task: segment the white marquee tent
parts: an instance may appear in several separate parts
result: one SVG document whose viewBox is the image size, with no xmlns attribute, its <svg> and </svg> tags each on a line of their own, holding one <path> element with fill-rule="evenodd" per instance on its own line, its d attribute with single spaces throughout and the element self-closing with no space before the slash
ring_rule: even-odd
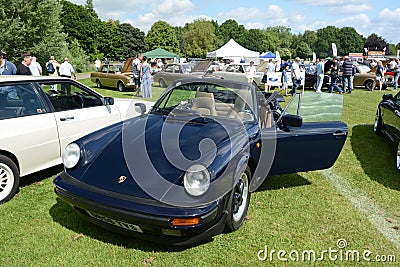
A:
<svg viewBox="0 0 400 267">
<path fill-rule="evenodd" d="M 258 58 L 260 53 L 258 52 L 252 51 L 243 47 L 235 41 L 232 39 L 220 48 L 214 51 L 210 52 L 207 53 L 207 58 L 226 58 L 233 59 L 236 61 L 234 62 L 239 62 L 241 58 L 252 58 L 250 59 Z"/>
</svg>

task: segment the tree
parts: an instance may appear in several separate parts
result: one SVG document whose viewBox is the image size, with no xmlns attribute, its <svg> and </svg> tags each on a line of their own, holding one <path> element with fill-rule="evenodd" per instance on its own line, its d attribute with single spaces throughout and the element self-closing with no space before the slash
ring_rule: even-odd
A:
<svg viewBox="0 0 400 267">
<path fill-rule="evenodd" d="M 317 40 L 315 48 L 315 51 L 318 57 L 324 58 L 325 57 L 331 56 L 333 55 L 332 48 L 332 43 L 335 43 L 337 45 L 338 53 L 339 55 L 341 52 L 340 42 L 339 35 L 339 29 L 334 26 L 327 26 L 327 27 L 317 30 Z"/>
<path fill-rule="evenodd" d="M 251 50 L 256 51 L 261 53 L 266 51 L 265 47 L 270 45 L 268 44 L 270 43 L 266 43 L 267 36 L 265 31 L 258 29 L 252 29 L 248 30 L 244 38 L 243 37 L 242 45 L 247 48 Z"/>
<path fill-rule="evenodd" d="M 218 41 L 219 41 L 218 46 L 220 46 L 226 43 L 231 39 L 233 39 L 237 42 L 241 44 L 246 33 L 246 31 L 243 25 L 239 25 L 235 20 L 231 19 L 229 19 L 222 23 L 219 27 L 217 31 L 217 35 Z"/>
<path fill-rule="evenodd" d="M 313 50 L 312 52 L 312 50 L 308 44 L 304 42 L 299 42 L 296 48 L 295 47 L 296 52 L 295 56 L 297 56 L 304 59 L 312 57 Z"/>
<path fill-rule="evenodd" d="M 157 48 L 162 48 L 170 52 L 180 54 L 180 48 L 179 50 L 180 45 L 173 28 L 165 21 L 157 21 L 152 25 L 145 38 L 146 42 L 148 45 L 150 50 Z"/>
<path fill-rule="evenodd" d="M 364 48 L 366 48 L 370 51 L 384 51 L 385 48 L 386 50 L 386 54 L 390 54 L 389 48 L 389 44 L 380 36 L 376 35 L 378 34 L 372 33 L 374 34 L 369 35 L 366 40 L 364 46 Z"/>
<path fill-rule="evenodd" d="M 197 58 L 198 57 L 202 58 L 206 57 L 206 53 L 209 51 L 214 51 L 217 47 L 217 39 L 215 35 L 215 29 L 213 23 L 204 19 L 200 19 L 185 25 L 183 34 L 184 46 L 186 53 L 187 57 Z"/>
<path fill-rule="evenodd" d="M 20 53 L 24 51 L 29 51 L 34 53 L 38 59 L 38 62 L 43 65 L 51 54 L 59 58 L 68 51 L 65 35 L 61 31 L 63 26 L 60 22 L 60 18 L 62 7 L 58 0 L 47 0 L 49 1 L 37 0 L 26 1 L 24 0 L 14 0 L 12 1 L 0 0 L 0 6 L 7 7 L 0 10 L 0 26 L 2 30 L 0 41 L 0 47 L 8 53 L 8 59 L 18 64 L 20 61 Z"/>
<path fill-rule="evenodd" d="M 132 26 L 131 24 L 125 23 L 121 23 L 123 24 L 119 24 L 119 31 L 121 35 L 123 43 L 123 53 L 122 51 L 123 58 L 127 58 L 134 57 L 139 53 L 144 52 L 148 50 L 148 46 L 145 42 L 145 34 L 137 28 Z"/>
<path fill-rule="evenodd" d="M 354 28 L 350 27 L 344 27 L 340 29 L 339 28 L 340 43 L 341 51 L 341 55 L 347 55 L 350 53 L 355 52 L 359 52 L 363 51 L 363 45 L 365 41 L 362 35 L 359 34 Z"/>
</svg>

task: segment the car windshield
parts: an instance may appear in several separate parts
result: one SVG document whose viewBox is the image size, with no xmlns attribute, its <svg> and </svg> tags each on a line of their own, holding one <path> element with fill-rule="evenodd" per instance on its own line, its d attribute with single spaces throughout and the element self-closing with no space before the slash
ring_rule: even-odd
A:
<svg viewBox="0 0 400 267">
<path fill-rule="evenodd" d="M 205 82 L 191 82 L 181 84 L 178 82 L 176 86 L 165 93 L 156 103 L 151 112 L 153 114 L 157 114 L 177 116 L 186 116 L 222 118 L 234 119 L 238 119 L 244 122 L 255 121 L 254 103 L 255 101 L 250 86 L 239 83 L 222 83 L 216 84 Z"/>
<path fill-rule="evenodd" d="M 182 65 L 182 69 L 183 73 L 190 73 L 191 71 L 192 66 L 188 64 L 184 64 L 186 65 Z"/>
<path fill-rule="evenodd" d="M 343 95 L 337 94 L 327 94 L 323 93 L 319 94 L 314 92 L 305 92 L 305 93 L 297 95 L 293 98 L 286 111 L 288 113 L 292 114 L 296 114 L 302 116 L 304 122 L 313 122 L 336 121 L 341 121 L 342 114 L 343 100 Z"/>
<path fill-rule="evenodd" d="M 358 68 L 361 73 L 367 73 L 371 70 L 368 66 L 360 64 L 359 63 Z"/>
</svg>

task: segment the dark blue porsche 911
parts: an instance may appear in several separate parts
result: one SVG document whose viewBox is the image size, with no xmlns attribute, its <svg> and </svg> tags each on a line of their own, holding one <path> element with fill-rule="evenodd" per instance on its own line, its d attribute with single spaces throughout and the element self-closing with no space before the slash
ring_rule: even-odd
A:
<svg viewBox="0 0 400 267">
<path fill-rule="evenodd" d="M 195 78 L 177 81 L 170 85 L 147 114 L 144 105 L 136 104 L 135 109 L 140 110 L 142 115 L 108 127 L 88 135 L 68 145 L 64 152 L 63 158 L 65 170 L 54 178 L 55 191 L 60 198 L 71 204 L 80 215 L 96 224 L 114 231 L 135 236 L 139 238 L 178 245 L 186 245 L 206 239 L 223 232 L 237 230 L 243 223 L 247 213 L 251 193 L 259 187 L 267 176 L 328 168 L 334 164 L 342 148 L 348 133 L 347 125 L 341 121 L 342 96 L 333 94 L 312 94 L 307 102 L 307 94 L 295 95 L 284 109 L 280 104 L 285 99 L 277 92 L 264 94 L 250 84 L 210 78 Z"/>
</svg>

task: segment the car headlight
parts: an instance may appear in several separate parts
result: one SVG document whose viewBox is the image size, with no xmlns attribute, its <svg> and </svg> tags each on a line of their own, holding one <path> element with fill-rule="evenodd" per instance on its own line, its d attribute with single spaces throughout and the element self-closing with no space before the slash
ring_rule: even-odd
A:
<svg viewBox="0 0 400 267">
<path fill-rule="evenodd" d="M 203 194 L 208 190 L 210 183 L 210 174 L 206 167 L 202 165 L 196 164 L 189 167 L 184 176 L 184 187 L 187 192 L 191 195 L 195 196 L 199 196 Z"/>
<path fill-rule="evenodd" d="M 81 153 L 80 152 L 80 147 L 75 143 L 70 143 L 72 144 L 68 144 L 64 150 L 63 157 L 62 156 L 64 166 L 67 168 L 72 168 L 76 166 L 76 165 L 79 161 Z"/>
</svg>

